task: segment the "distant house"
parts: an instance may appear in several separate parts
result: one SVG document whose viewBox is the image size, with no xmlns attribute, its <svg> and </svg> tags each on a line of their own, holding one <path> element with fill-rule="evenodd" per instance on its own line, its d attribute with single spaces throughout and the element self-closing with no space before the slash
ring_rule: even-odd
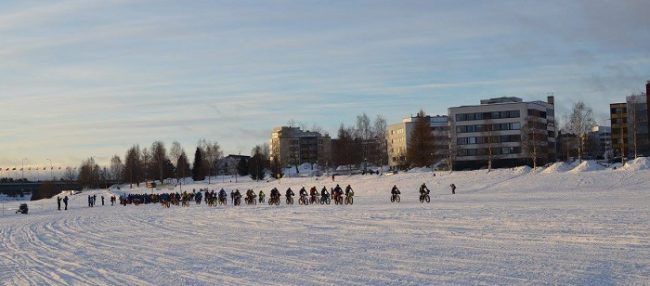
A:
<svg viewBox="0 0 650 286">
<path fill-rule="evenodd" d="M 237 174 L 237 167 L 239 163 L 242 159 L 246 161 L 250 160 L 251 156 L 241 155 L 237 155 L 231 154 L 221 159 L 216 162 L 218 174 L 227 175 Z"/>
</svg>

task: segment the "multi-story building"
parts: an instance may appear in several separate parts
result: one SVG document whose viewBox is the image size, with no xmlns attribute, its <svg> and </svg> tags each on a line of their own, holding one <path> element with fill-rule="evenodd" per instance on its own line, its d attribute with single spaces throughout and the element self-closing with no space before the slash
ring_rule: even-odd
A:
<svg viewBox="0 0 650 286">
<path fill-rule="evenodd" d="M 317 132 L 304 131 L 297 127 L 288 127 L 284 126 L 282 127 L 274 128 L 272 134 L 270 142 L 270 157 L 271 161 L 277 160 L 282 166 L 299 165 L 305 163 L 316 164 L 326 166 L 331 163 L 331 138 L 326 134 L 321 134 Z"/>
<path fill-rule="evenodd" d="M 418 117 L 409 117 L 402 120 L 402 122 L 388 126 L 386 137 L 389 161 L 389 166 L 394 167 L 399 167 L 407 165 L 407 153 L 412 131 L 415 123 Z M 426 116 L 425 118 L 430 124 L 432 134 L 434 135 L 435 154 L 438 160 L 446 158 L 449 146 L 449 133 L 448 116 L 442 115 Z"/>
<path fill-rule="evenodd" d="M 650 92 L 650 80 L 646 84 L 646 93 L 636 95 L 626 96 L 626 103 L 614 103 L 610 104 L 610 116 L 612 131 L 612 146 L 615 156 L 620 157 L 623 153 L 626 157 L 643 156 L 650 156 L 650 135 L 649 128 L 650 120 L 649 116 Z"/>
<path fill-rule="evenodd" d="M 615 157 L 619 157 L 623 154 L 627 154 L 628 151 L 627 144 L 628 131 L 627 126 L 627 103 L 611 103 L 610 106 L 610 110 L 611 132 L 613 153 Z"/>
<path fill-rule="evenodd" d="M 627 140 L 628 144 L 628 157 L 642 156 L 646 156 L 650 155 L 650 139 L 648 129 L 648 100 L 646 94 L 639 94 L 626 97 L 627 109 L 627 122 L 628 136 Z"/>
<path fill-rule="evenodd" d="M 611 127 L 607 126 L 594 126 L 591 131 L 588 135 L 588 145 L 587 149 L 590 157 L 601 159 L 611 159 L 613 155 L 612 142 L 612 138 Z"/>
<path fill-rule="evenodd" d="M 555 149 L 556 131 L 554 115 L 554 96 L 549 96 L 547 102 L 539 101 L 525 102 L 516 97 L 504 97 L 481 100 L 481 105 L 463 106 L 449 108 L 450 130 L 450 139 L 454 144 L 451 151 L 455 154 L 454 169 L 475 169 L 487 166 L 491 158 L 493 167 L 507 167 L 530 163 L 529 149 L 534 143 L 539 165 L 555 160 Z"/>
</svg>

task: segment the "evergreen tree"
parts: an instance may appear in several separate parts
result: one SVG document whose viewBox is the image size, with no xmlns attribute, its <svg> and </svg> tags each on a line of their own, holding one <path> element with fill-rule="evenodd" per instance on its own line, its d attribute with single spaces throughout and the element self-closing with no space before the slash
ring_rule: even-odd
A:
<svg viewBox="0 0 650 286">
<path fill-rule="evenodd" d="M 240 158 L 239 163 L 238 161 L 237 171 L 240 177 L 241 176 L 247 176 L 248 174 L 248 168 L 249 170 L 248 162 L 244 157 Z"/>
<path fill-rule="evenodd" d="M 263 180 L 265 176 L 266 162 L 267 162 L 264 156 L 261 152 L 261 148 L 255 148 L 253 156 L 248 162 L 248 168 L 250 175 L 253 180 Z"/>
<path fill-rule="evenodd" d="M 190 169 L 190 165 L 187 157 L 184 151 L 181 151 L 181 152 L 178 158 L 176 166 L 176 178 L 179 179 L 185 178 L 190 175 L 191 171 Z"/>
<path fill-rule="evenodd" d="M 197 146 L 195 153 L 192 171 L 192 177 L 194 181 L 201 181 L 205 179 L 206 175 L 205 161 L 203 152 L 201 148 Z"/>
<path fill-rule="evenodd" d="M 433 164 L 435 159 L 435 148 L 434 141 L 435 139 L 430 127 L 429 117 L 425 116 L 425 112 L 421 110 L 416 117 L 410 139 L 408 143 L 407 156 L 408 163 L 412 167 L 425 167 Z"/>
</svg>

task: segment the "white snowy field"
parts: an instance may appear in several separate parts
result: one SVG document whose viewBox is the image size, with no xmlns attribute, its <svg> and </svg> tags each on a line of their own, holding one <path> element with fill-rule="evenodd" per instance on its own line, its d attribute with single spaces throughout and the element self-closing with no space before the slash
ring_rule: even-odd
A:
<svg viewBox="0 0 650 286">
<path fill-rule="evenodd" d="M 86 207 L 88 193 L 109 194 L 108 190 L 91 191 L 72 197 L 70 211 L 56 211 L 55 199 L 31 202 L 29 215 L 6 214 L 0 218 L 0 284 L 11 285 L 306 285 L 522 285 L 650 285 L 650 171 L 631 168 L 591 171 L 598 168 L 567 169 L 555 166 L 546 170 L 531 171 L 526 168 L 446 173 L 403 173 L 398 175 L 337 177 L 337 182 L 343 186 L 349 183 L 356 190 L 355 204 L 351 206 L 272 206 L 208 207 L 204 205 L 165 209 L 158 205 Z M 296 191 L 302 186 L 334 186 L 330 179 L 295 178 L 271 182 L 213 183 L 210 188 L 270 190 L 274 185 L 283 191 L 289 186 Z M 432 190 L 431 204 L 418 203 L 417 188 L 424 181 Z M 389 190 L 395 183 L 402 191 L 402 203 L 389 203 Z M 458 185 L 457 195 L 450 195 L 450 183 Z M 200 188 L 207 184 L 195 184 L 183 189 Z"/>
</svg>

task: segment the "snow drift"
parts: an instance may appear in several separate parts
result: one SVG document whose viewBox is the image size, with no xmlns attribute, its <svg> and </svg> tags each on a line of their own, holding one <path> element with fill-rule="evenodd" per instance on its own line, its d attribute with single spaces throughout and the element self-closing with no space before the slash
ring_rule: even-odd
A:
<svg viewBox="0 0 650 286">
<path fill-rule="evenodd" d="M 649 158 L 643 157 L 641 157 L 628 162 L 622 167 L 619 169 L 633 171 L 646 170 L 650 169 L 650 162 Z"/>
<path fill-rule="evenodd" d="M 577 166 L 570 171 L 570 172 L 575 173 L 580 172 L 584 172 L 599 171 L 604 170 L 607 168 L 592 160 L 585 160 Z"/>
<path fill-rule="evenodd" d="M 548 167 L 541 173 L 545 174 L 549 174 L 560 173 L 569 171 L 573 169 L 578 165 L 578 161 L 575 161 L 570 163 L 564 162 L 557 162 Z"/>
</svg>

